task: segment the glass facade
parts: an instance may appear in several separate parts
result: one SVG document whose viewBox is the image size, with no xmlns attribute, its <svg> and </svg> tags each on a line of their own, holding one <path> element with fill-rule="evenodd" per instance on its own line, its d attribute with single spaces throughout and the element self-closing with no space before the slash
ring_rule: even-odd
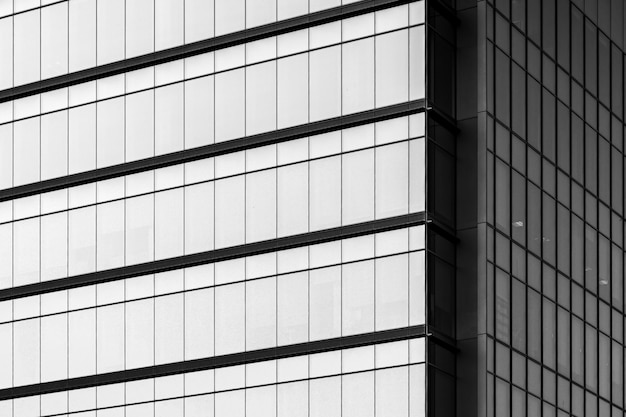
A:
<svg viewBox="0 0 626 417">
<path fill-rule="evenodd" d="M 491 416 L 624 416 L 624 116 L 624 1 L 561 0 L 552 2 L 533 0 L 493 0 L 469 7 L 470 2 L 458 0 L 456 4 L 462 18 L 475 23 L 478 42 L 473 45 L 458 38 L 463 49 L 478 51 L 471 59 L 461 58 L 456 70 L 472 64 L 478 69 L 468 76 L 459 74 L 458 117 L 472 141 L 459 147 L 477 159 L 463 162 L 474 171 L 476 213 L 458 212 L 459 225 L 473 230 L 462 235 L 474 244 L 476 252 L 466 251 L 456 259 L 477 271 L 472 283 L 462 284 L 477 293 L 475 304 L 465 306 L 464 313 L 474 311 L 473 330 L 459 324 L 458 328 L 469 339 L 462 346 L 475 349 L 475 363 L 459 362 L 459 371 L 479 383 L 478 391 L 485 395 L 472 415 Z M 459 406 L 470 403 L 459 394 Z M 459 281 L 470 274 L 459 272 Z M 470 321 L 457 316 L 466 326 Z M 459 391 L 468 387 L 461 382 Z"/>
<path fill-rule="evenodd" d="M 439 125 L 432 121 L 427 104 L 427 17 L 425 1 L 253 0 L 110 0 L 24 1 L 0 0 L 0 415 L 10 417 L 167 417 L 425 416 L 435 411 L 433 392 L 453 392 L 454 296 L 454 247 L 446 203 L 453 189 L 430 190 L 428 176 L 453 170 L 453 152 L 440 141 Z"/>
</svg>

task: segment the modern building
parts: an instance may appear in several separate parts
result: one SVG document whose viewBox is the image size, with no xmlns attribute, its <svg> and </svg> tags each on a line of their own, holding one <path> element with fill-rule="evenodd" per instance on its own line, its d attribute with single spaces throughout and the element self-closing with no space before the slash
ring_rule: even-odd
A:
<svg viewBox="0 0 626 417">
<path fill-rule="evenodd" d="M 1 0 L 0 9 L 0 416 L 150 417 L 237 416 L 425 416 L 428 379 L 442 372 L 426 363 L 440 348 L 428 328 L 426 265 L 441 263 L 427 256 L 426 164 L 426 1 L 252 0 Z M 448 311 L 438 314 L 449 332 L 454 320 Z M 451 283 L 454 269 L 446 265 Z"/>
<path fill-rule="evenodd" d="M 626 9 L 622 0 L 163 0 L 0 0 L 0 417 L 328 417 L 568 416 L 612 417 L 624 415 L 624 178 L 624 61 Z"/>
</svg>

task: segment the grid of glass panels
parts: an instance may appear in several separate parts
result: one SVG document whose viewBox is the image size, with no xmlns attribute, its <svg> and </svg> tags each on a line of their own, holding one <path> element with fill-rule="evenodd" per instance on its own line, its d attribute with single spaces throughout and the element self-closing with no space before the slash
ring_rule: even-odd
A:
<svg viewBox="0 0 626 417">
<path fill-rule="evenodd" d="M 193 417 L 208 416 L 222 417 L 255 416 L 263 417 L 320 416 L 343 415 L 356 417 L 386 415 L 418 417 L 425 415 L 425 344 L 423 338 L 274 360 L 176 375 L 28 397 L 0 402 L 1 415 L 38 416 L 105 416 L 110 417 L 133 416 Z"/>
<path fill-rule="evenodd" d="M 0 303 L 0 367 L 6 370 L 0 378 L 0 389 L 18 386 L 228 354 L 418 325 L 425 323 L 424 226 L 355 238 L 200 266 L 12 300 Z"/>
<path fill-rule="evenodd" d="M 487 218 L 492 227 L 487 229 L 488 267 L 488 333 L 488 366 L 491 415 L 615 416 L 624 414 L 624 77 L 624 6 L 622 1 L 592 1 L 522 2 L 497 1 L 487 9 L 487 99 L 488 195 Z"/>
<path fill-rule="evenodd" d="M 196 73 L 212 75 L 196 77 L 185 76 L 185 70 L 192 69 L 182 61 L 173 61 L 155 74 L 166 78 L 166 85 L 156 88 L 145 88 L 154 86 L 155 68 L 140 70 L 133 83 L 143 83 L 140 91 L 124 96 L 124 75 L 113 77 L 99 87 L 115 97 L 0 125 L 0 188 L 7 188 L 201 146 L 404 102 L 424 97 L 424 26 L 402 29 L 408 25 L 408 5 L 386 10 L 316 28 L 320 32 L 291 40 L 306 50 L 316 48 L 310 52 L 299 52 L 276 60 L 276 38 L 269 38 L 252 45 L 243 45 L 196 58 Z M 96 82 L 71 87 L 79 95 L 95 98 Z M 38 113 L 40 99 L 30 97 L 20 102 Z M 261 63 L 244 66 L 252 61 Z"/>
<path fill-rule="evenodd" d="M 426 324 L 425 226 L 415 226 L 160 273 L 14 299 L 0 303 L 0 391 L 48 382 L 55 386 L 50 394 L 0 401 L 0 414 L 11 416 L 285 416 L 425 416 L 426 374 L 424 337 L 365 346 L 203 371 L 67 391 L 64 380 L 271 348 L 338 339 L 347 336 L 386 337 L 384 331 Z M 298 139 L 0 203 L 0 287 L 4 289 L 168 258 L 423 212 L 425 208 L 425 115 L 417 114 Z M 425 98 L 424 3 L 420 1 L 162 65 L 0 104 L 0 188 L 9 188 L 183 150 Z M 0 18 L 0 33 L 12 32 L 0 41 L 0 56 L 16 57 L 0 64 L 0 89 L 26 83 L 339 5 L 336 1 L 236 1 L 225 16 L 225 1 L 208 2 L 165 0 L 129 2 L 77 0 L 46 5 L 28 1 L 14 8 L 0 0 L 0 14 L 18 13 Z M 77 25 L 97 38 L 84 36 L 76 42 Z M 126 31 L 107 32 L 124 18 Z M 208 15 L 215 24 L 204 25 Z"/>
<path fill-rule="evenodd" d="M 160 172 L 160 183 L 168 185 L 155 192 L 152 171 L 140 175 L 133 188 L 124 186 L 123 178 L 107 182 L 110 199 L 103 198 L 98 202 L 38 217 L 39 195 L 20 201 L 19 211 L 30 209 L 34 217 L 0 224 L 0 241 L 1 287 L 12 287 L 205 251 L 423 211 L 425 188 L 425 155 L 423 138 L 407 140 L 410 119 L 419 124 L 423 117 L 411 116 L 379 123 L 379 129 L 373 124 L 311 138 L 287 143 L 292 154 L 305 162 L 292 162 L 275 168 L 277 149 L 275 145 L 218 157 L 213 160 L 202 161 L 205 176 L 212 169 L 214 180 L 202 180 L 183 186 L 183 166 L 174 166 Z M 342 145 L 365 146 L 368 134 L 372 143 L 387 138 L 390 143 L 331 156 L 319 156 L 325 153 L 341 152 Z"/>
<path fill-rule="evenodd" d="M 18 14 L 0 18 L 0 53 L 3 57 L 0 66 L 0 88 L 4 89 L 134 57 L 262 25 L 321 10 L 342 6 L 340 0 L 212 0 L 138 0 L 131 2 L 120 0 L 99 1 L 93 0 L 76 0 L 59 2 L 28 11 L 20 11 L 38 5 L 39 1 L 15 0 L 15 10 Z M 11 2 L 5 0 L 0 3 L 0 15 L 11 13 Z M 344 0 L 342 4 L 353 3 L 355 0 Z"/>
</svg>

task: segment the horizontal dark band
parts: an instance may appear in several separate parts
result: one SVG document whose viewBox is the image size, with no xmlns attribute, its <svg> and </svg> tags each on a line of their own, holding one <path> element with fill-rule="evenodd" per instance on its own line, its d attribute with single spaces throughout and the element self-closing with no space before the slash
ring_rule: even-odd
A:
<svg viewBox="0 0 626 417">
<path fill-rule="evenodd" d="M 425 111 L 425 100 L 421 99 L 414 101 L 320 121 L 241 138 L 140 160 L 70 175 L 6 189 L 0 191 L 0 202 L 15 199 L 118 177 L 193 161 L 201 159 L 286 141 L 352 127 Z"/>
<path fill-rule="evenodd" d="M 284 346 L 187 361 L 109 373 L 29 385 L 0 390 L 0 400 L 4 400 L 63 391 L 131 381 L 226 367 L 316 353 L 357 347 L 421 337 L 426 336 L 425 325 L 418 325 L 410 327 L 369 333 Z"/>
<path fill-rule="evenodd" d="M 0 290 L 0 301 L 14 299 L 112 281 L 173 270 L 227 260 L 332 241 L 418 225 L 426 223 L 426 216 L 424 212 L 416 213 L 318 231 L 236 246 L 172 258 L 96 272 Z"/>
<path fill-rule="evenodd" d="M 0 102 L 14 100 L 32 95 L 91 81 L 160 64 L 266 38 L 323 24 L 408 3 L 412 0 L 365 0 L 301 16 L 204 40 L 152 53 L 51 78 L 0 91 Z"/>
</svg>

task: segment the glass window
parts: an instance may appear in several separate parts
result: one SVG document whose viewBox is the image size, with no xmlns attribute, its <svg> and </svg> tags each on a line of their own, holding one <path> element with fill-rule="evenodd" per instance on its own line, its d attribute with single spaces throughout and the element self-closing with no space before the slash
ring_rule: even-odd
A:
<svg viewBox="0 0 626 417">
<path fill-rule="evenodd" d="M 245 6 L 246 20 L 246 27 L 248 28 L 258 26 L 276 21 L 276 0 L 246 0 Z"/>
<path fill-rule="evenodd" d="M 185 360 L 189 360 L 207 357 L 213 355 L 214 339 L 214 296 L 213 289 L 205 289 L 186 293 L 184 302 L 185 310 Z"/>
<path fill-rule="evenodd" d="M 185 189 L 185 202 L 184 206 L 185 212 L 185 253 L 187 254 L 205 251 L 212 250 L 214 246 L 213 238 L 214 234 L 214 184 L 210 182 L 187 187 Z"/>
<path fill-rule="evenodd" d="M 374 332 L 374 261 L 367 261 L 342 265 L 342 335 L 348 335 L 362 333 Z"/>
<path fill-rule="evenodd" d="M 182 44 L 184 35 L 183 29 L 184 15 L 184 0 L 155 0 L 155 36 L 156 50 L 160 50 L 170 48 Z"/>
<path fill-rule="evenodd" d="M 68 317 L 69 337 L 69 351 L 68 376 L 71 378 L 82 376 L 91 375 L 96 372 L 96 309 L 88 309 L 69 313 Z"/>
<path fill-rule="evenodd" d="M 214 2 L 210 2 L 205 0 L 185 0 L 184 6 L 185 12 L 185 42 L 189 43 L 212 37 L 214 34 Z"/>
<path fill-rule="evenodd" d="M 397 215 L 406 214 L 408 210 L 408 147 L 407 143 L 400 143 L 382 147 L 376 149 L 376 199 L 375 203 L 376 211 L 376 218 L 389 217 Z"/>
<path fill-rule="evenodd" d="M 126 96 L 126 161 L 128 162 L 154 156 L 154 89 L 143 92 Z"/>
<path fill-rule="evenodd" d="M 67 111 L 61 111 L 48 114 L 41 117 L 41 176 L 43 180 L 67 175 L 68 169 L 68 122 Z"/>
<path fill-rule="evenodd" d="M 184 188 L 175 189 L 155 194 L 155 259 L 162 259 L 183 255 L 183 237 L 184 227 L 183 222 Z"/>
<path fill-rule="evenodd" d="M 308 69 L 309 57 L 305 54 L 299 54 L 294 56 L 278 60 L 278 100 L 277 104 L 278 108 L 278 128 L 284 128 L 308 122 L 309 105 L 309 84 L 308 86 L 309 73 Z"/>
<path fill-rule="evenodd" d="M 425 274 L 426 270 L 425 261 L 425 256 L 424 252 L 418 252 L 409 254 L 409 297 L 410 321 L 409 325 L 413 325 L 424 324 L 426 321 L 426 297 Z"/>
<path fill-rule="evenodd" d="M 215 184 L 215 247 L 218 248 L 237 245 L 244 243 L 245 231 L 245 176 L 239 176 L 217 181 Z"/>
<path fill-rule="evenodd" d="M 395 368 L 376 371 L 375 380 L 376 389 L 375 400 L 377 417 L 399 417 L 408 416 L 408 402 L 409 398 L 408 385 L 408 367 Z"/>
<path fill-rule="evenodd" d="M 96 65 L 96 2 L 91 0 L 72 0 L 69 4 L 69 71 L 76 71 L 91 67 Z M 120 31 L 118 26 L 117 31 Z"/>
<path fill-rule="evenodd" d="M 15 322 L 13 325 L 13 350 L 14 354 L 13 361 L 13 385 L 17 386 L 38 383 L 40 382 L 40 320 L 37 318 L 29 320 Z"/>
<path fill-rule="evenodd" d="M 276 170 L 267 170 L 260 172 L 246 175 L 246 243 L 271 239 L 276 237 Z"/>
<path fill-rule="evenodd" d="M 125 306 L 125 318 L 126 322 L 125 329 L 125 361 L 126 369 L 130 369 L 154 365 L 154 299 L 147 299 L 128 303 Z"/>
<path fill-rule="evenodd" d="M 278 300 L 277 305 L 278 344 L 282 345 L 300 343 L 304 342 L 308 340 L 308 306 L 309 290 L 308 292 L 309 281 L 307 271 L 293 274 L 280 276 L 277 283 Z"/>
<path fill-rule="evenodd" d="M 375 389 L 375 383 L 374 372 L 366 372 L 347 375 L 342 376 L 342 385 L 341 389 L 342 395 L 342 417 L 374 417 Z"/>
<path fill-rule="evenodd" d="M 97 1 L 97 64 L 101 65 L 124 59 L 125 31 L 121 29 L 125 27 L 125 0 L 107 0 L 107 1 Z"/>
<path fill-rule="evenodd" d="M 376 37 L 376 106 L 380 107 L 408 100 L 409 85 L 408 74 L 409 65 L 408 52 L 408 31 L 398 31 Z"/>
<path fill-rule="evenodd" d="M 155 364 L 160 364 L 181 361 L 184 357 L 183 347 L 184 343 L 184 337 L 183 330 L 184 326 L 183 319 L 184 317 L 183 294 L 172 295 L 155 298 L 154 302 L 155 310 Z"/>
<path fill-rule="evenodd" d="M 314 379 L 309 381 L 309 417 L 318 417 L 341 416 L 341 377 L 331 377 L 333 378 Z"/>
<path fill-rule="evenodd" d="M 97 270 L 109 269 L 124 266 L 124 201 L 118 201 L 100 205 L 97 206 Z"/>
<path fill-rule="evenodd" d="M 68 323 L 66 314 L 54 315 L 41 318 L 41 382 L 45 382 L 64 379 L 67 378 L 68 338 Z"/>
<path fill-rule="evenodd" d="M 265 63 L 251 66 L 246 68 L 246 135 L 251 135 L 276 129 L 276 62 L 272 61 Z"/>
<path fill-rule="evenodd" d="M 67 247 L 68 243 L 67 234 L 68 230 L 67 228 L 68 216 L 66 212 L 45 216 L 41 218 L 41 280 L 43 281 L 61 278 L 67 276 Z"/>
<path fill-rule="evenodd" d="M 69 110 L 69 174 L 95 169 L 96 163 L 96 107 L 94 103 L 90 105 L 76 107 Z"/>
<path fill-rule="evenodd" d="M 348 114 L 374 108 L 374 38 L 370 37 L 362 40 L 347 43 L 342 46 L 342 114 Z"/>
<path fill-rule="evenodd" d="M 130 265 L 138 263 L 153 261 L 154 257 L 154 194 L 128 199 L 125 201 L 126 205 L 126 214 L 125 218 L 126 224 L 125 244 L 126 254 L 126 264 Z"/>
<path fill-rule="evenodd" d="M 99 168 L 124 163 L 125 140 L 124 123 L 124 97 L 97 102 L 97 167 Z"/>
<path fill-rule="evenodd" d="M 277 417 L 309 417 L 309 385 L 308 381 L 303 381 L 301 382 L 297 382 L 278 385 L 278 393 L 277 397 L 278 405 L 278 412 Z"/>
<path fill-rule="evenodd" d="M 261 349 L 276 346 L 276 309 L 277 311 L 276 296 L 277 292 L 276 285 L 276 278 L 273 277 L 264 279 L 251 281 L 246 283 L 246 350 L 252 350 Z"/>
<path fill-rule="evenodd" d="M 308 0 L 277 0 L 278 4 L 278 19 L 281 20 L 301 15 L 308 13 L 308 6 L 309 8 Z"/>
<path fill-rule="evenodd" d="M 13 282 L 13 264 L 12 260 L 13 252 L 13 239 L 12 224 L 9 223 L 0 225 L 0 288 L 8 288 L 12 286 Z"/>
<path fill-rule="evenodd" d="M 400 255 L 379 259 L 376 262 L 376 331 L 397 327 L 407 326 L 408 317 L 408 255 Z"/>
<path fill-rule="evenodd" d="M 340 226 L 341 216 L 341 157 L 337 156 L 311 161 L 309 171 L 310 197 L 310 230 L 312 231 Z"/>
<path fill-rule="evenodd" d="M 6 18 L 4 19 L 0 19 L 0 54 L 3 58 L 0 62 L 0 89 L 5 89 L 13 87 L 13 18 Z"/>
<path fill-rule="evenodd" d="M 215 138 L 216 142 L 224 141 L 244 136 L 245 132 L 245 69 L 239 69 L 218 74 L 215 78 Z"/>
<path fill-rule="evenodd" d="M 126 58 L 130 58 L 136 56 L 146 54 L 154 51 L 154 0 L 135 0 L 126 2 Z"/>
<path fill-rule="evenodd" d="M 185 90 L 184 94 L 185 100 L 185 148 L 187 149 L 204 145 L 210 144 L 214 142 L 214 77 L 203 77 L 185 82 Z"/>
<path fill-rule="evenodd" d="M 97 313 L 97 372 L 102 373 L 115 371 L 123 369 L 125 364 L 124 351 L 125 306 L 121 304 L 98 308 Z"/>
<path fill-rule="evenodd" d="M 308 164 L 297 164 L 289 166 L 278 168 L 278 236 L 283 236 L 308 232 L 308 173 Z"/>
<path fill-rule="evenodd" d="M 155 154 L 159 155 L 178 151 L 183 149 L 183 117 L 183 106 L 184 102 L 183 93 L 183 83 L 179 83 L 156 89 L 155 92 Z"/>
<path fill-rule="evenodd" d="M 40 80 L 40 9 L 32 11 L 16 15 L 14 18 L 14 48 L 13 52 L 14 66 L 14 85 L 19 85 Z"/>
<path fill-rule="evenodd" d="M 241 30 L 243 30 L 245 25 L 245 0 L 215 0 L 215 35 L 217 36 Z"/>
<path fill-rule="evenodd" d="M 16 186 L 39 181 L 40 177 L 40 161 L 39 157 L 40 153 L 40 119 L 36 117 L 17 122 L 14 125 L 14 181 L 13 186 Z"/>
<path fill-rule="evenodd" d="M 337 46 L 313 51 L 309 55 L 310 72 L 309 77 L 310 89 L 310 121 L 315 121 L 339 116 L 341 112 L 341 46 Z"/>
<path fill-rule="evenodd" d="M 342 157 L 342 223 L 343 225 L 367 221 L 375 219 L 374 218 L 374 149 L 345 154 Z"/>
<path fill-rule="evenodd" d="M 39 253 L 40 225 L 39 218 L 34 218 L 13 223 L 14 242 L 13 240 L 13 259 L 14 277 L 13 286 L 19 286 L 39 282 L 39 266 L 40 258 Z"/>
<path fill-rule="evenodd" d="M 331 267 L 310 271 L 310 339 L 314 340 L 327 339 L 341 336 L 341 267 Z"/>
<path fill-rule="evenodd" d="M 44 78 L 55 76 L 67 73 L 68 65 L 68 2 L 64 2 L 47 7 L 41 9 L 41 62 L 41 76 Z"/>
<path fill-rule="evenodd" d="M 0 125 L 0 189 L 10 188 L 13 184 L 13 160 L 14 156 L 13 151 L 13 129 L 11 124 L 7 124 L 3 125 Z"/>
<path fill-rule="evenodd" d="M 215 290 L 215 355 L 221 355 L 231 353 L 244 351 L 245 347 L 245 285 L 244 283 L 230 285 L 217 287 Z"/>
<path fill-rule="evenodd" d="M 409 33 L 410 69 L 410 78 L 409 82 L 410 92 L 410 100 L 414 100 L 425 97 L 426 79 L 426 68 L 425 61 L 426 57 L 425 34 L 424 26 L 413 28 L 411 28 Z M 418 4 L 419 3 L 412 3 L 411 6 Z"/>
</svg>

